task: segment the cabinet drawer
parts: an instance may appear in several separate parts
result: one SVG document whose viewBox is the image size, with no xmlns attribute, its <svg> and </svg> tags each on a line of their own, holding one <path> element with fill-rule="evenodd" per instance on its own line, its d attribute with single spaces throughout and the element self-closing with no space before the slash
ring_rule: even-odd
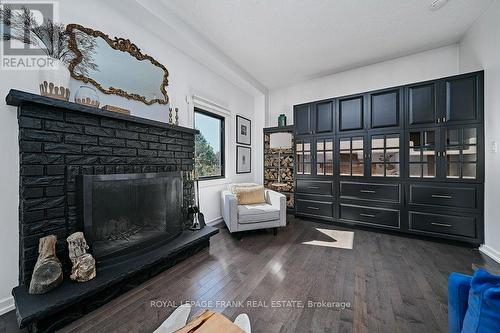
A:
<svg viewBox="0 0 500 333">
<path fill-rule="evenodd" d="M 330 202 L 307 200 L 296 199 L 296 212 L 300 214 L 300 213 L 312 215 L 322 216 L 329 217 L 333 217 L 333 204 Z"/>
<path fill-rule="evenodd" d="M 477 207 L 476 188 L 447 187 L 435 186 L 417 185 L 409 184 L 409 204 L 418 204 L 433 205 L 454 207 L 476 209 Z"/>
<path fill-rule="evenodd" d="M 435 214 L 416 212 L 409 212 L 409 224 L 410 230 L 421 231 L 453 235 L 469 237 L 473 238 L 476 237 L 476 218 L 472 216 L 456 216 L 440 214 Z"/>
<path fill-rule="evenodd" d="M 333 196 L 333 186 L 331 181 L 322 181 L 302 180 L 298 179 L 297 181 L 296 192 L 299 193 L 317 194 L 324 195 Z"/>
<path fill-rule="evenodd" d="M 399 210 L 377 208 L 353 205 L 341 204 L 340 207 L 340 218 L 345 220 L 356 221 L 376 225 L 397 228 L 400 226 L 399 219 Z"/>
<path fill-rule="evenodd" d="M 345 197 L 368 200 L 380 201 L 393 202 L 398 203 L 400 200 L 400 184 L 377 184 L 367 183 L 345 182 L 340 182 L 340 189 L 341 197 Z"/>
</svg>

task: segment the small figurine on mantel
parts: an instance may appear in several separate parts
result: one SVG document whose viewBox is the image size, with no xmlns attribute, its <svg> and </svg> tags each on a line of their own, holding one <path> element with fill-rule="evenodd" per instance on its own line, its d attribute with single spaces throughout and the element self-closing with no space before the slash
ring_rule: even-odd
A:
<svg viewBox="0 0 500 333">
<path fill-rule="evenodd" d="M 95 260 L 91 254 L 87 253 L 88 246 L 82 232 L 75 232 L 67 238 L 68 245 L 69 257 L 73 265 L 71 273 L 70 278 L 78 282 L 85 282 L 90 280 L 94 278 L 96 274 Z"/>
<path fill-rule="evenodd" d="M 49 235 L 39 239 L 39 255 L 33 271 L 29 288 L 29 294 L 43 294 L 55 288 L 61 284 L 63 280 L 63 275 L 62 266 L 56 255 L 56 247 L 57 237 L 54 235 Z"/>
</svg>

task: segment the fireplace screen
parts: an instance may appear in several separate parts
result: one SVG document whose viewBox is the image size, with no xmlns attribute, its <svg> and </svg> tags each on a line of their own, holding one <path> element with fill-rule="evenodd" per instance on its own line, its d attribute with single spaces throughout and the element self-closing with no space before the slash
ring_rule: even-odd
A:
<svg viewBox="0 0 500 333">
<path fill-rule="evenodd" d="M 155 173 L 153 174 L 139 174 L 92 176 L 83 176 L 84 220 L 85 235 L 91 245 L 93 255 L 98 259 L 104 259 L 140 249 L 171 239 L 182 232 L 182 179 L 180 173 Z"/>
</svg>

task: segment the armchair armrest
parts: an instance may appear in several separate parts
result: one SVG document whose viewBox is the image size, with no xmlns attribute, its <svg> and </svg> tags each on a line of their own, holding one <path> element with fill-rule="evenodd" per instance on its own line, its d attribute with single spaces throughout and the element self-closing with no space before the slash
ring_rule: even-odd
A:
<svg viewBox="0 0 500 333">
<path fill-rule="evenodd" d="M 472 277 L 470 276 L 454 272 L 450 274 L 448 281 L 448 333 L 461 333 L 464 318 L 468 307 L 468 298 L 471 285 L 470 285 Z"/>
<path fill-rule="evenodd" d="M 271 205 L 280 209 L 280 226 L 286 226 L 286 196 L 278 192 L 272 190 L 266 189 L 266 199 L 267 203 Z"/>
<path fill-rule="evenodd" d="M 221 210 L 223 218 L 230 232 L 234 232 L 237 231 L 237 226 L 238 226 L 237 222 L 238 214 L 237 215 L 238 200 L 236 196 L 228 190 L 223 190 L 225 191 L 221 191 Z"/>
</svg>

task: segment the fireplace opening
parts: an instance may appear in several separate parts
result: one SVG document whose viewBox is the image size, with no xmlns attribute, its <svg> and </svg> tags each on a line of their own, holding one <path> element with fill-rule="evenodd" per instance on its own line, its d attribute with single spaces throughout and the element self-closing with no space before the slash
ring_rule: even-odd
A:
<svg viewBox="0 0 500 333">
<path fill-rule="evenodd" d="M 164 173 L 128 174 L 102 175 L 97 176 L 85 175 L 81 176 L 81 183 L 83 203 L 84 234 L 91 247 L 92 253 L 97 261 L 102 261 L 136 251 L 157 244 L 162 244 L 170 240 L 182 232 L 182 206 L 183 198 L 182 177 L 180 172 L 168 172 Z"/>
</svg>

